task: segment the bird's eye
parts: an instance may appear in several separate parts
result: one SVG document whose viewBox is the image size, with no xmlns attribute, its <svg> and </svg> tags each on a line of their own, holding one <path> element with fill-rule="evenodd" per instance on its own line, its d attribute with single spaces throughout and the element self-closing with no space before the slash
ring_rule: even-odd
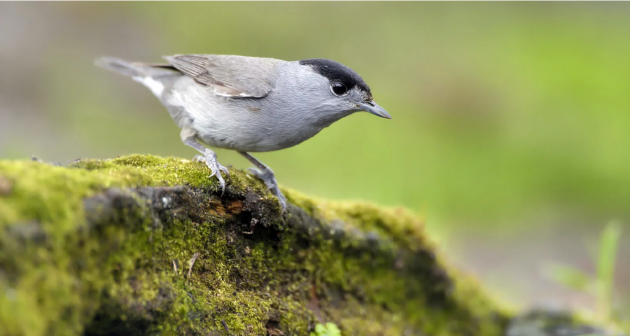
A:
<svg viewBox="0 0 630 336">
<path fill-rule="evenodd" d="M 348 91 L 347 87 L 344 84 L 339 82 L 336 82 L 331 85 L 331 88 L 334 94 L 339 96 L 344 94 Z"/>
</svg>

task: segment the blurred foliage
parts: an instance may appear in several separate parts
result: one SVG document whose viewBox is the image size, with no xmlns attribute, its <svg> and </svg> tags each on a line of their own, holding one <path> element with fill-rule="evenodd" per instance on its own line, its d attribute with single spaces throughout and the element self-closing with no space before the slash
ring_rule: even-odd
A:
<svg viewBox="0 0 630 336">
<path fill-rule="evenodd" d="M 580 291 L 584 291 L 589 293 L 596 297 L 597 306 L 595 314 L 599 320 L 608 323 L 615 322 L 630 327 L 627 322 L 622 322 L 627 319 L 628 313 L 617 308 L 618 299 L 614 294 L 614 274 L 617 261 L 616 255 L 622 231 L 620 224 L 616 222 L 610 222 L 601 232 L 599 243 L 599 249 L 595 264 L 596 266 L 596 276 L 592 277 L 588 274 L 580 270 L 568 265 L 553 265 L 547 269 L 547 275 L 552 279 L 566 286 Z"/>
<path fill-rule="evenodd" d="M 13 145 L 0 148 L 2 157 L 22 157 L 34 154 L 49 160 L 69 160 L 78 157 L 110 157 L 134 152 L 193 157 L 194 151 L 179 143 L 179 132 L 167 113 L 150 92 L 136 83 L 92 66 L 93 58 L 105 54 L 134 60 L 159 61 L 161 55 L 180 53 L 208 53 L 262 56 L 293 60 L 317 57 L 335 59 L 353 68 L 370 84 L 377 102 L 392 114 L 393 120 L 385 120 L 363 113 L 347 117 L 300 146 L 282 151 L 255 155 L 274 169 L 281 184 L 323 197 L 370 200 L 383 204 L 406 206 L 427 215 L 432 226 L 455 224 L 535 224 L 540 217 L 561 221 L 599 222 L 612 217 L 630 219 L 630 179 L 630 102 L 627 82 L 630 77 L 629 3 L 198 3 L 58 3 L 50 13 L 70 20 L 58 19 L 45 35 L 49 43 L 32 47 L 37 53 L 26 58 L 38 58 L 46 70 L 37 74 L 39 91 L 29 93 L 40 103 L 45 124 L 56 130 L 62 145 L 45 145 L 50 139 L 23 131 L 15 132 Z M 245 168 L 249 164 L 236 153 L 219 150 L 220 163 Z M 38 35 L 27 28 L 16 31 L 28 38 Z"/>
<path fill-rule="evenodd" d="M 335 323 L 331 323 L 330 322 L 325 324 L 317 324 L 315 327 L 315 332 L 311 332 L 309 336 L 341 336 L 341 332 Z"/>
</svg>

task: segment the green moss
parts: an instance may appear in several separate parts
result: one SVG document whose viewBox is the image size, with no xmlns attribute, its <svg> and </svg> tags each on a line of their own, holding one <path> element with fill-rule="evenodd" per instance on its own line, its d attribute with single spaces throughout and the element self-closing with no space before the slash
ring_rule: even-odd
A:
<svg viewBox="0 0 630 336">
<path fill-rule="evenodd" d="M 232 169 L 225 196 L 221 198 L 215 178 L 209 179 L 205 165 L 175 158 L 134 155 L 108 160 L 85 160 L 63 168 L 35 162 L 0 162 L 0 177 L 11 186 L 0 190 L 0 292 L 7 294 L 0 297 L 0 335 L 43 335 L 52 329 L 58 334 L 99 334 L 105 331 L 129 334 L 224 334 L 226 328 L 234 335 L 265 335 L 277 329 L 288 335 L 308 335 L 316 321 L 337 323 L 344 335 L 400 335 L 404 333 L 440 335 L 501 335 L 507 315 L 481 292 L 476 284 L 445 265 L 424 233 L 422 222 L 403 209 L 383 209 L 366 203 L 336 203 L 310 198 L 288 189 L 284 192 L 295 207 L 280 217 L 277 202 L 259 181 Z M 180 198 L 172 191 L 165 206 L 141 193 L 130 192 L 136 188 L 187 185 L 193 190 Z M 189 262 L 197 252 L 198 256 L 188 277 Z"/>
</svg>

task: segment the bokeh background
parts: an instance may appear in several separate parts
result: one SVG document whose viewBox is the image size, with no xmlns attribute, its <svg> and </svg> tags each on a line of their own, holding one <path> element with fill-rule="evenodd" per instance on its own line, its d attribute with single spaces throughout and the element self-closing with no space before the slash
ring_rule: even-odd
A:
<svg viewBox="0 0 630 336">
<path fill-rule="evenodd" d="M 446 254 L 457 265 L 475 275 L 500 299 L 518 306 L 592 307 L 592 297 L 549 281 L 543 271 L 549 263 L 567 263 L 592 274 L 594 266 L 592 255 L 602 226 L 612 220 L 630 223 L 630 3 L 145 3 L 137 3 L 0 3 L 0 159 L 20 159 L 34 155 L 46 161 L 64 162 L 78 158 L 108 158 L 136 152 L 190 158 L 197 153 L 180 143 L 178 130 L 168 114 L 148 90 L 133 81 L 93 66 L 93 58 L 105 54 L 139 61 L 160 61 L 162 55 L 185 53 L 237 54 L 295 60 L 318 57 L 338 60 L 360 73 L 371 87 L 377 102 L 389 110 L 394 120 L 384 120 L 362 112 L 341 120 L 314 138 L 294 148 L 256 156 L 274 169 L 281 184 L 316 196 L 334 199 L 362 199 L 385 205 L 406 207 L 426 218 L 427 226 Z M 630 289 L 630 233 L 623 234 L 616 275 L 620 303 Z M 218 149 L 220 163 L 246 169 L 248 163 L 237 154 Z"/>
</svg>

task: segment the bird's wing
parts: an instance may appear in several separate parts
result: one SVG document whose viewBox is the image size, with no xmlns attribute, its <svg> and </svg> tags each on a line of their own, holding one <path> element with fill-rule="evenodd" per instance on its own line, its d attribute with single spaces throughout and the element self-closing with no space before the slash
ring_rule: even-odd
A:
<svg viewBox="0 0 630 336">
<path fill-rule="evenodd" d="M 282 61 L 274 59 L 224 55 L 177 55 L 164 57 L 172 66 L 186 75 L 191 77 L 201 84 L 212 88 L 216 94 L 231 97 L 246 97 L 261 98 L 267 96 L 273 88 L 271 81 L 275 74 L 275 68 Z"/>
</svg>

